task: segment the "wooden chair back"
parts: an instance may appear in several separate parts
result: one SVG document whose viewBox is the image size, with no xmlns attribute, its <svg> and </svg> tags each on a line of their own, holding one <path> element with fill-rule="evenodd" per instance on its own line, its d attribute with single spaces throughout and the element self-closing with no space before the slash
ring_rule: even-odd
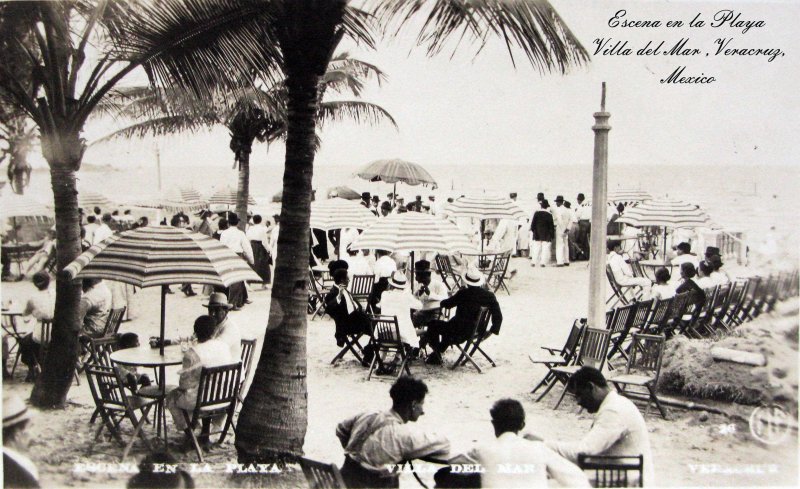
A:
<svg viewBox="0 0 800 489">
<path fill-rule="evenodd" d="M 445 255 L 437 255 L 435 259 L 437 270 L 446 286 L 450 290 L 458 290 L 461 286 L 461 279 L 454 271 L 449 256 Z"/>
<path fill-rule="evenodd" d="M 640 332 L 645 330 L 647 326 L 647 322 L 650 316 L 654 304 L 654 300 L 650 299 L 649 300 L 637 302 L 637 306 L 631 322 L 630 330 L 635 329 Z"/>
<path fill-rule="evenodd" d="M 647 278 L 639 261 L 637 260 L 630 260 L 629 264 L 630 264 L 634 277 L 642 277 Z"/>
<path fill-rule="evenodd" d="M 103 337 L 111 336 L 118 333 L 126 310 L 126 307 L 116 309 L 112 309 L 109 313 L 105 327 Z"/>
<path fill-rule="evenodd" d="M 579 350 L 577 364 L 580 365 L 590 366 L 602 370 L 605 363 L 609 347 L 609 343 L 611 332 L 608 330 L 596 329 L 587 327 L 584 332 Z"/>
<path fill-rule="evenodd" d="M 355 300 L 362 302 L 362 306 L 366 307 L 366 302 L 372 291 L 375 280 L 375 276 L 371 274 L 367 275 L 353 275 L 350 279 L 350 283 L 348 289 Z"/>
<path fill-rule="evenodd" d="M 610 328 L 609 329 L 612 335 L 617 335 L 629 329 L 636 312 L 637 307 L 637 303 L 633 303 L 614 309 L 614 313 Z"/>
<path fill-rule="evenodd" d="M 486 280 L 486 286 L 487 290 L 490 290 L 495 293 L 502 287 L 510 294 L 504 282 L 510 260 L 511 251 L 507 251 L 494 257 L 491 270 Z"/>
<path fill-rule="evenodd" d="M 301 457 L 300 456 L 299 462 L 308 483 L 310 489 L 345 489 L 346 487 L 338 467 L 334 464 L 328 464 Z"/>
<path fill-rule="evenodd" d="M 378 315 L 371 315 L 370 319 L 372 323 L 373 333 L 373 339 L 378 347 L 384 348 L 386 347 L 393 348 L 403 348 L 400 341 L 399 326 L 396 316 Z"/>
<path fill-rule="evenodd" d="M 229 412 L 232 416 L 237 399 L 240 383 L 242 362 L 233 364 L 211 367 L 203 367 L 201 371 L 196 404 L 194 409 L 192 427 L 199 417 L 211 417 Z"/>
<path fill-rule="evenodd" d="M 253 355 L 254 351 L 257 341 L 256 339 L 241 339 L 241 361 L 243 372 L 243 376 L 242 381 L 246 378 L 250 370 Z"/>
<path fill-rule="evenodd" d="M 626 295 L 622 288 L 617 282 L 612 271 L 610 266 L 608 264 L 606 267 L 606 273 L 609 284 L 612 290 L 613 294 L 606 302 L 608 303 L 615 299 L 614 304 L 621 303 L 626 306 L 630 301 L 630 300 Z"/>
<path fill-rule="evenodd" d="M 630 487 L 633 482 L 639 487 L 643 487 L 643 455 L 629 456 L 595 456 L 583 454 L 579 454 L 578 459 L 578 466 L 583 470 L 594 474 L 588 478 L 593 487 L 599 488 L 622 487 Z"/>
<path fill-rule="evenodd" d="M 110 357 L 110 354 L 117 350 L 119 345 L 117 336 L 108 336 L 110 337 L 92 338 L 88 338 L 89 354 L 89 363 L 106 367 L 113 367 Z"/>
<path fill-rule="evenodd" d="M 742 309 L 747 298 L 749 288 L 753 285 L 753 281 L 750 279 L 744 279 L 746 280 L 734 282 L 734 288 L 730 295 L 728 310 L 726 314 L 726 319 L 729 324 L 738 324 Z"/>
<path fill-rule="evenodd" d="M 579 318 L 581 319 L 576 319 L 571 327 L 570 332 L 564 345 L 561 351 L 561 356 L 569 363 L 575 356 L 578 350 L 578 347 L 584 331 L 586 328 L 586 318 Z"/>
<path fill-rule="evenodd" d="M 112 410 L 116 411 L 127 410 L 130 405 L 122 382 L 116 369 L 112 367 L 94 364 L 86 365 L 85 371 L 89 384 L 91 393 L 96 407 L 100 410 Z"/>
<path fill-rule="evenodd" d="M 689 306 L 691 298 L 691 293 L 687 291 L 674 296 L 671 307 L 666 316 L 660 332 L 665 333 L 667 337 L 671 336 L 674 328 L 678 325 Z"/>
<path fill-rule="evenodd" d="M 660 373 L 665 345 L 665 336 L 633 333 L 632 337 L 631 352 L 626 368 L 626 374 L 633 373 L 652 377 L 654 380 L 653 385 L 657 384 Z"/>
<path fill-rule="evenodd" d="M 647 324 L 646 332 L 647 331 L 660 328 L 664 324 L 675 296 L 665 299 L 656 300 L 655 304 L 652 307 L 652 312 Z"/>
</svg>

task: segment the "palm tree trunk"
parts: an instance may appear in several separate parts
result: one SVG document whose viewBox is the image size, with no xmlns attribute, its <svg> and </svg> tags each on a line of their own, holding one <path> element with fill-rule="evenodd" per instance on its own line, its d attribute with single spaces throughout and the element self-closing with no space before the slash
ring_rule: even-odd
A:
<svg viewBox="0 0 800 489">
<path fill-rule="evenodd" d="M 241 231 L 245 231 L 248 219 L 247 218 L 249 194 L 249 180 L 250 176 L 249 159 L 250 151 L 240 153 L 239 162 L 238 184 L 236 212 L 240 220 L 238 226 Z"/>
<path fill-rule="evenodd" d="M 281 218 L 274 285 L 272 291 L 269 318 L 262 351 L 250 390 L 244 402 L 237 426 L 236 447 L 240 463 L 265 463 L 285 460 L 286 456 L 301 456 L 307 425 L 307 398 L 306 317 L 311 194 L 314 154 L 315 120 L 317 109 L 317 77 L 310 74 L 304 77 L 292 76 L 287 77 L 288 97 L 288 124 Z"/>
<path fill-rule="evenodd" d="M 31 396 L 31 401 L 35 406 L 44 408 L 63 407 L 71 385 L 79 353 L 78 335 L 80 330 L 79 310 L 81 295 L 81 286 L 63 277 L 60 272 L 81 253 L 80 225 L 78 209 L 78 193 L 76 187 L 76 171 L 79 167 L 85 147 L 76 135 L 53 135 L 42 139 L 43 153 L 51 168 L 51 183 L 54 195 L 56 222 L 57 279 L 56 286 L 56 301 L 51 341 L 42 374 L 37 380 Z"/>
</svg>

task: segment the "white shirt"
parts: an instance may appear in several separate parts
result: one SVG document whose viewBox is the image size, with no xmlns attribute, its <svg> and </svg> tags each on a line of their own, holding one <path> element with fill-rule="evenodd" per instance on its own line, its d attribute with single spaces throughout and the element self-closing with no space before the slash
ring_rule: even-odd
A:
<svg viewBox="0 0 800 489">
<path fill-rule="evenodd" d="M 490 242 L 489 247 L 495 251 L 502 252 L 514 249 L 516 243 L 518 226 L 518 222 L 510 219 L 501 219 L 498 223 Z"/>
<path fill-rule="evenodd" d="M 634 277 L 633 272 L 631 267 L 625 260 L 623 256 L 616 252 L 613 251 L 608 254 L 607 262 L 611 269 L 617 282 L 625 281 L 623 277 Z"/>
<path fill-rule="evenodd" d="M 729 277 L 724 273 L 719 271 L 716 271 L 711 273 L 710 277 L 714 280 L 715 285 L 723 285 L 729 283 L 730 281 Z"/>
<path fill-rule="evenodd" d="M 702 289 L 713 289 L 717 284 L 715 280 L 709 276 L 704 277 L 698 277 L 694 279 L 695 283 Z"/>
<path fill-rule="evenodd" d="M 249 227 L 246 232 L 246 236 L 249 241 L 259 241 L 263 242 L 266 238 L 267 230 L 266 226 L 263 224 L 256 224 Z"/>
<path fill-rule="evenodd" d="M 113 231 L 111 230 L 109 226 L 103 223 L 93 232 L 92 244 L 97 244 L 101 242 L 107 238 L 113 235 Z"/>
<path fill-rule="evenodd" d="M 242 336 L 239 326 L 227 315 L 225 320 L 217 326 L 212 336 L 212 339 L 216 339 L 221 341 L 227 345 L 230 351 L 230 357 L 233 362 L 239 361 L 241 354 L 241 344 Z"/>
<path fill-rule="evenodd" d="M 699 258 L 695 255 L 687 254 L 684 254 L 673 257 L 670 263 L 675 266 L 679 266 L 684 263 L 688 262 L 693 264 L 697 268 L 699 264 Z"/>
<path fill-rule="evenodd" d="M 244 232 L 235 227 L 230 227 L 220 233 L 220 242 L 228 247 L 235 253 L 240 254 L 244 254 L 248 263 L 253 263 L 253 256 L 252 247 Z"/>
<path fill-rule="evenodd" d="M 85 232 L 85 240 L 90 243 L 94 244 L 94 234 L 99 226 L 96 222 L 94 223 L 89 223 L 84 226 Z"/>
<path fill-rule="evenodd" d="M 348 247 L 359 235 L 358 230 L 354 228 L 346 228 L 342 230 L 340 237 L 340 253 L 342 257 L 346 257 Z"/>
<path fill-rule="evenodd" d="M 553 214 L 556 233 L 562 234 L 569 229 L 570 222 L 572 217 L 570 210 L 563 206 L 557 206 L 553 208 Z"/>
<path fill-rule="evenodd" d="M 570 461 L 577 462 L 579 452 L 591 455 L 634 456 L 643 455 L 644 467 L 644 486 L 655 486 L 653 464 L 649 435 L 644 419 L 638 408 L 628 399 L 611 390 L 603 401 L 596 415 L 590 431 L 579 442 L 568 442 L 548 443 L 548 446 Z"/>
<path fill-rule="evenodd" d="M 426 286 L 428 290 L 428 293 L 422 294 L 420 290 L 423 284 L 419 283 L 415 283 L 415 291 L 414 295 L 422 302 L 422 309 L 426 310 L 440 307 L 440 301 L 449 297 L 448 289 L 438 276 L 432 275 L 430 284 Z"/>
<path fill-rule="evenodd" d="M 360 251 L 357 255 L 353 256 L 348 255 L 343 258 L 344 261 L 348 263 L 348 272 L 351 276 L 360 275 L 367 275 L 374 274 L 365 256 Z"/>
<path fill-rule="evenodd" d="M 584 204 L 579 206 L 576 210 L 576 220 L 580 221 L 581 220 L 591 220 L 592 212 L 591 206 Z"/>
<path fill-rule="evenodd" d="M 385 255 L 380 258 L 376 260 L 374 267 L 374 272 L 376 280 L 385 277 L 389 279 L 396 270 L 397 272 L 397 264 L 389 255 Z"/>
<path fill-rule="evenodd" d="M 380 305 L 382 315 L 396 316 L 397 318 L 401 341 L 410 345 L 416 346 L 418 340 L 416 331 L 411 320 L 410 308 L 421 309 L 422 305 L 417 299 L 406 290 L 390 288 L 382 293 Z"/>
<path fill-rule="evenodd" d="M 587 478 L 581 469 L 546 446 L 543 442 L 527 440 L 512 432 L 505 432 L 492 441 L 479 445 L 466 454 L 469 459 L 481 465 L 481 488 L 532 488 L 547 487 L 548 474 L 562 487 L 590 487 Z"/>
<path fill-rule="evenodd" d="M 651 298 L 654 299 L 663 300 L 668 299 L 675 296 L 676 284 L 654 284 L 651 288 Z"/>
</svg>

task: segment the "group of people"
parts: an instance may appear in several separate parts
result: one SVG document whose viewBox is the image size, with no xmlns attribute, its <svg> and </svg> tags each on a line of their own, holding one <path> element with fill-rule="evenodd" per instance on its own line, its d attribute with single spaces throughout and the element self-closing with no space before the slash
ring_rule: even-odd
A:
<svg viewBox="0 0 800 489">
<path fill-rule="evenodd" d="M 723 268 L 723 262 L 721 258 L 719 248 L 711 246 L 707 247 L 702 260 L 691 251 L 691 245 L 684 241 L 674 247 L 676 255 L 670 262 L 671 267 L 678 267 L 679 280 L 674 279 L 668 267 L 659 267 L 654 270 L 655 282 L 645 277 L 635 275 L 631 266 L 626 260 L 621 241 L 617 240 L 609 240 L 607 244 L 608 254 L 607 263 L 617 284 L 624 287 L 635 287 L 641 290 L 641 297 L 661 300 L 670 298 L 677 294 L 690 292 L 690 304 L 701 305 L 706 301 L 706 290 L 729 283 L 731 279 Z"/>
<path fill-rule="evenodd" d="M 611 387 L 599 370 L 584 365 L 570 379 L 566 388 L 576 397 L 578 405 L 595 415 L 591 429 L 578 441 L 543 440 L 532 433 L 525 433 L 525 411 L 520 402 L 513 399 L 501 399 L 492 406 L 490 413 L 496 439 L 481 442 L 465 453 L 454 453 L 448 438 L 440 433 L 422 431 L 410 425 L 423 415 L 428 388 L 423 381 L 407 376 L 400 377 L 389 390 L 392 404 L 390 410 L 362 412 L 337 424 L 336 434 L 344 450 L 345 458 L 341 473 L 348 488 L 399 487 L 399 464 L 415 459 L 422 459 L 450 465 L 460 465 L 460 469 L 445 467 L 436 474 L 437 487 L 481 487 L 486 488 L 547 487 L 549 477 L 564 487 L 589 487 L 589 481 L 577 464 L 579 454 L 594 455 L 643 456 L 642 484 L 653 485 L 653 462 L 648 432 L 642 415 L 634 404 Z"/>
<path fill-rule="evenodd" d="M 397 269 L 395 262 L 383 250 L 378 250 L 378 258 L 374 266 L 375 281 L 364 306 L 354 297 L 349 289 L 352 273 L 349 262 L 344 260 L 334 260 L 328 264 L 334 283 L 325 296 L 325 310 L 335 322 L 335 338 L 339 346 L 344 346 L 347 335 L 370 335 L 373 330 L 367 308 L 374 314 L 397 317 L 400 340 L 404 344 L 412 358 L 429 346 L 432 351 L 425 361 L 430 364 L 442 364 L 441 354 L 450 346 L 466 341 L 472 333 L 482 307 L 489 308 L 493 333 L 499 334 L 503 318 L 501 310 L 494 293 L 483 288 L 485 278 L 482 273 L 470 268 L 463 276 L 464 287 L 452 294 L 439 277 L 434 274 L 429 261 L 421 259 L 414 264 L 414 286 L 412 291 L 405 273 Z M 455 308 L 457 312 L 449 319 L 444 321 L 442 311 Z M 367 350 L 364 361 L 368 366 L 374 352 Z"/>
</svg>

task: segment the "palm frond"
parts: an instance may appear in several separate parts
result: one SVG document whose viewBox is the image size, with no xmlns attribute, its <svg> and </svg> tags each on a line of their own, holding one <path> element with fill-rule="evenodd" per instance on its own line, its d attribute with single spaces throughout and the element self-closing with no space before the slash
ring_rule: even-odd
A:
<svg viewBox="0 0 800 489">
<path fill-rule="evenodd" d="M 202 130 L 209 129 L 213 126 L 220 123 L 219 119 L 213 114 L 208 115 L 208 117 L 201 117 L 195 114 L 189 115 L 168 115 L 150 119 L 130 125 L 126 127 L 111 133 L 99 139 L 92 142 L 91 145 L 95 145 L 111 141 L 117 139 L 132 139 L 168 135 L 180 132 L 196 132 Z"/>
<path fill-rule="evenodd" d="M 340 122 L 345 120 L 349 120 L 361 124 L 376 125 L 381 123 L 387 121 L 396 129 L 398 129 L 396 122 L 389 112 L 380 106 L 372 103 L 361 101 L 330 101 L 321 103 L 319 107 L 318 118 L 320 125 L 324 127 L 326 124 Z"/>
<path fill-rule="evenodd" d="M 549 72 L 566 73 L 571 66 L 581 65 L 589 60 L 588 54 L 547 0 L 472 0 L 468 2 L 461 0 L 436 0 L 432 2 L 422 2 L 418 0 L 373 0 L 374 6 L 369 9 L 385 27 L 384 34 L 395 35 L 411 24 L 412 19 L 423 15 L 424 22 L 417 36 L 417 43 L 427 46 L 428 56 L 439 54 L 449 43 L 454 41 L 453 55 L 464 40 L 474 44 L 476 56 L 490 37 L 499 37 L 505 44 L 514 64 L 514 49 L 520 49 L 531 64 L 542 73 Z"/>
</svg>

